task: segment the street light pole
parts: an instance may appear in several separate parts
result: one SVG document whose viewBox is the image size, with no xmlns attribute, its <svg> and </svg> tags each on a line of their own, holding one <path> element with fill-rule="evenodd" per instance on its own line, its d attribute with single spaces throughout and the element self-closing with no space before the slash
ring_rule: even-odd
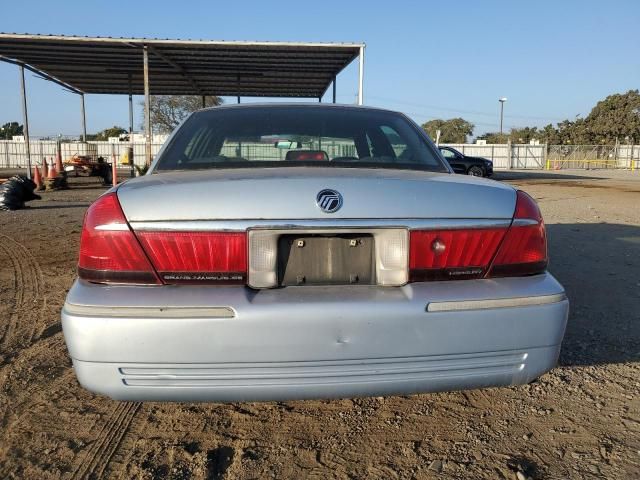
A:
<svg viewBox="0 0 640 480">
<path fill-rule="evenodd" d="M 502 136 L 503 132 L 503 118 L 504 104 L 507 100 L 507 98 L 505 97 L 500 97 L 499 100 L 501 108 L 500 111 L 500 133 Z"/>
</svg>

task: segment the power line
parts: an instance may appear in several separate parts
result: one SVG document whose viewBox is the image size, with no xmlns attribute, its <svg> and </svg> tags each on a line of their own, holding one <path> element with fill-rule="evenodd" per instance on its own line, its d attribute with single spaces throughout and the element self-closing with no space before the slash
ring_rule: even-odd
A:
<svg viewBox="0 0 640 480">
<path fill-rule="evenodd" d="M 420 118 L 426 120 L 435 120 L 440 118 L 432 115 L 429 115 L 423 112 L 411 112 L 404 110 L 402 112 L 410 116 Z M 476 126 L 495 128 L 499 128 L 499 124 L 497 123 L 475 122 L 471 122 Z M 512 129 L 522 128 L 523 127 L 515 125 L 509 124 L 503 125 L 507 128 Z"/>
<path fill-rule="evenodd" d="M 458 109 L 433 105 L 419 104 L 412 102 L 397 100 L 386 97 L 373 96 L 369 95 L 368 98 L 375 99 L 392 103 L 401 104 L 436 110 L 448 111 L 450 112 L 483 116 L 492 117 L 496 117 L 497 113 L 492 113 L 469 110 Z M 561 121 L 565 120 L 555 117 L 542 117 L 523 115 L 516 115 L 510 114 L 509 117 L 514 118 L 549 121 L 552 120 L 557 121 Z"/>
</svg>

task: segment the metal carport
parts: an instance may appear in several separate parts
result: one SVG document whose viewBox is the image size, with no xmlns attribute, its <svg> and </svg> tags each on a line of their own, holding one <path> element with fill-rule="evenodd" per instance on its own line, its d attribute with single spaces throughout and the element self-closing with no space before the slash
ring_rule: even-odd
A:
<svg viewBox="0 0 640 480">
<path fill-rule="evenodd" d="M 124 94 L 129 96 L 129 130 L 133 133 L 133 117 L 132 94 L 145 94 L 145 118 L 146 162 L 151 162 L 151 130 L 149 104 L 149 95 L 196 95 L 204 97 L 210 95 L 241 97 L 292 97 L 320 99 L 333 84 L 333 103 L 336 99 L 336 76 L 357 57 L 359 57 L 358 104 L 363 104 L 364 43 L 314 43 L 184 40 L 64 36 L 0 33 L 0 60 L 18 65 L 21 71 L 21 86 L 25 140 L 30 176 L 31 166 L 29 147 L 28 115 L 24 76 L 24 69 L 80 95 L 84 138 L 86 134 L 84 94 Z"/>
</svg>

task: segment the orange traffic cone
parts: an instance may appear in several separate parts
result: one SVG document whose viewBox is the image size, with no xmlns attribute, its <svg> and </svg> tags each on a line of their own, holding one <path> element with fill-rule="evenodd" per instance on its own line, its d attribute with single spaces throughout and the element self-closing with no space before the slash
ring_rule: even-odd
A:
<svg viewBox="0 0 640 480">
<path fill-rule="evenodd" d="M 60 152 L 58 151 L 56 154 L 56 159 L 55 164 L 56 168 L 59 173 L 62 173 L 64 169 L 63 166 Z"/>
<path fill-rule="evenodd" d="M 48 175 L 44 181 L 45 189 L 46 191 L 55 190 L 59 188 L 59 184 L 58 173 L 52 164 L 48 171 Z"/>
<path fill-rule="evenodd" d="M 48 178 L 48 166 L 46 158 L 47 157 L 43 157 L 43 171 L 42 173 L 44 178 Z"/>
<path fill-rule="evenodd" d="M 47 178 L 51 179 L 55 179 L 57 177 L 58 173 L 55 167 L 53 166 L 52 165 L 49 169 Z"/>
<path fill-rule="evenodd" d="M 35 167 L 34 165 L 33 177 L 33 181 L 36 185 L 36 190 L 41 190 L 43 187 L 42 177 L 41 176 L 40 171 L 37 165 Z"/>
</svg>

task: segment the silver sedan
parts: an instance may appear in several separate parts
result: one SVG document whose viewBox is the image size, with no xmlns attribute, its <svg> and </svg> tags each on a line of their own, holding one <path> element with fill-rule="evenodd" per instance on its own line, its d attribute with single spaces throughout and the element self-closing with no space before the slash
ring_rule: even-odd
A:
<svg viewBox="0 0 640 480">
<path fill-rule="evenodd" d="M 544 223 L 534 200 L 527 194 L 495 181 L 454 175 L 426 134 L 403 114 L 364 107 L 278 104 L 218 107 L 193 113 L 171 136 L 145 176 L 126 182 L 104 194 L 88 209 L 82 232 L 77 278 L 61 311 L 65 338 L 79 382 L 89 390 L 121 400 L 188 401 L 253 401 L 405 394 L 521 384 L 530 382 L 556 365 L 570 307 L 562 287 L 547 270 L 547 247 Z"/>
</svg>

